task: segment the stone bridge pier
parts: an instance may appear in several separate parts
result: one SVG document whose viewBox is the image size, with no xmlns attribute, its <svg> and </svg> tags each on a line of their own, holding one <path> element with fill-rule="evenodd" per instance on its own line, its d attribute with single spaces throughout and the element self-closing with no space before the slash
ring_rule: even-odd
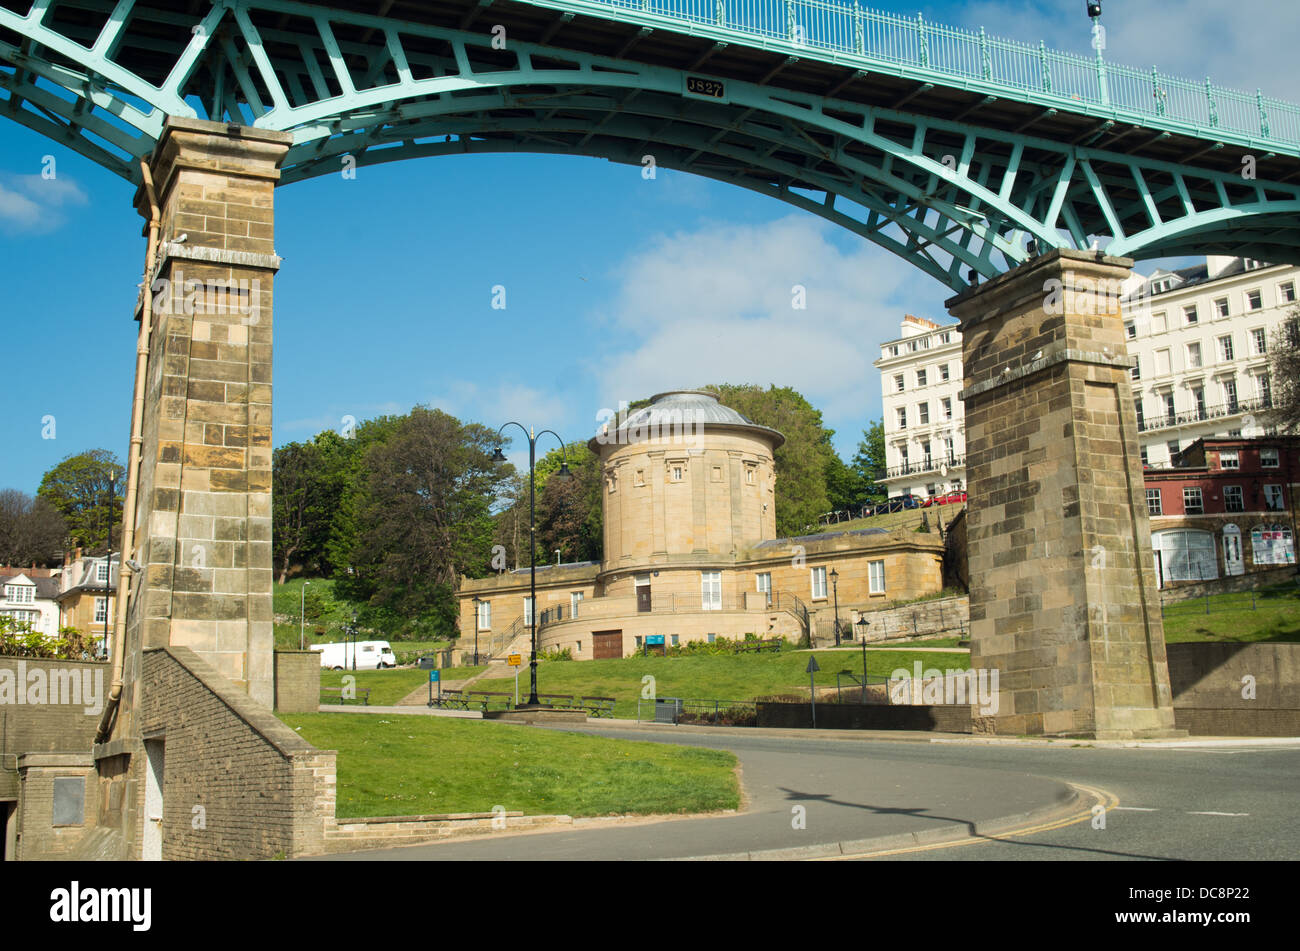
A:
<svg viewBox="0 0 1300 951">
<path fill-rule="evenodd" d="M 110 734 L 94 746 L 86 835 L 77 855 L 98 858 L 242 859 L 319 853 L 334 818 L 334 755 L 314 749 L 272 714 L 275 705 L 271 517 L 272 284 L 280 263 L 274 247 L 274 191 L 291 135 L 222 123 L 170 118 L 149 164 L 160 221 L 150 307 L 137 318 L 150 322 L 133 545 L 124 555 L 139 565 L 129 600 L 123 657 L 123 691 Z M 152 206 L 148 188 L 137 191 L 136 207 L 148 220 Z"/>
<path fill-rule="evenodd" d="M 976 717 L 976 732 L 1104 737 L 1166 736 L 1174 732 L 1172 701 L 1154 571 L 1126 343 L 1120 311 L 1120 289 L 1134 262 L 1091 253 L 1058 249 L 946 301 L 962 330 L 969 509 L 968 522 L 972 667 L 999 670 L 998 709 Z"/>
<path fill-rule="evenodd" d="M 273 702 L 273 634 L 271 545 L 272 283 L 280 262 L 274 248 L 274 190 L 291 138 L 288 134 L 197 120 L 171 119 L 152 158 L 151 170 L 162 219 L 154 282 L 153 315 L 136 525 L 136 549 L 146 570 L 130 603 L 128 652 L 171 645 L 190 648 L 227 679 L 269 708 Z M 138 210 L 147 217 L 149 209 L 143 189 L 137 196 Z"/>
</svg>

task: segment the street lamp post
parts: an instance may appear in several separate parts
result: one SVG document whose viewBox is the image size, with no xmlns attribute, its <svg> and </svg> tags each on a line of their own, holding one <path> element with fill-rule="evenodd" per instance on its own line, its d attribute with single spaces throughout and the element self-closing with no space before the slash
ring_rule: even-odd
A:
<svg viewBox="0 0 1300 951">
<path fill-rule="evenodd" d="M 835 644 L 836 648 L 840 646 L 840 623 L 838 613 L 838 594 L 837 589 L 838 573 L 836 569 L 832 568 L 830 575 L 832 581 L 834 596 L 834 607 L 835 617 L 834 624 Z"/>
<path fill-rule="evenodd" d="M 865 703 L 866 697 L 867 673 L 866 651 L 867 639 L 867 630 L 870 623 L 865 614 L 861 614 L 857 624 L 861 629 L 860 633 L 862 654 L 862 667 L 863 673 L 862 678 L 862 702 Z"/>
<path fill-rule="evenodd" d="M 479 662 L 478 653 L 478 637 L 480 628 L 479 605 L 484 602 L 476 597 L 472 599 L 474 614 L 474 634 L 475 638 L 474 643 L 474 665 L 477 666 Z"/>
<path fill-rule="evenodd" d="M 536 434 L 530 429 L 526 429 L 519 423 L 512 421 L 503 425 L 498 431 L 498 439 L 506 427 L 513 425 L 523 429 L 529 440 L 530 530 L 530 607 L 531 646 L 530 667 L 530 694 L 527 706 L 539 706 L 537 687 L 537 621 L 538 615 L 536 597 L 535 493 L 535 451 L 537 438 L 548 433 L 554 436 L 560 444 L 562 455 L 562 462 L 559 475 L 565 477 L 570 476 L 563 440 L 554 431 L 546 430 Z M 499 444 L 492 457 L 493 462 L 504 463 L 506 459 Z"/>
<path fill-rule="evenodd" d="M 300 650 L 305 650 L 305 588 L 311 583 L 305 580 L 300 593 Z"/>
</svg>

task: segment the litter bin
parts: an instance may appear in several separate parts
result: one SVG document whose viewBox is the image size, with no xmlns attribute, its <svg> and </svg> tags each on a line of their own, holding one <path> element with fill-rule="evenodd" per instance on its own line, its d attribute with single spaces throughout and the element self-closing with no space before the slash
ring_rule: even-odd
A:
<svg viewBox="0 0 1300 951">
<path fill-rule="evenodd" d="M 683 708 L 683 700 L 679 698 L 663 698 L 655 700 L 655 723 L 677 724 L 681 716 Z"/>
<path fill-rule="evenodd" d="M 431 654 L 422 656 L 418 658 L 418 669 L 426 670 L 438 668 L 436 655 Z"/>
</svg>

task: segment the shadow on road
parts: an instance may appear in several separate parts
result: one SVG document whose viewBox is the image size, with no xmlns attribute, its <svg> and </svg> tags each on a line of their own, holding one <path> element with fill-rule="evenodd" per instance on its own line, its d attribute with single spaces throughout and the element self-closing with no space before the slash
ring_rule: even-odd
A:
<svg viewBox="0 0 1300 951">
<path fill-rule="evenodd" d="M 899 815 L 938 820 L 964 826 L 971 838 L 1017 845 L 1017 846 L 1090 853 L 1101 855 L 1158 861 L 1179 861 L 1175 858 L 1070 845 L 1032 842 L 1012 837 L 999 837 L 978 833 L 974 822 L 966 819 L 936 815 L 923 808 L 885 807 L 836 799 L 827 794 L 807 793 L 778 786 L 785 794 L 788 801 L 816 801 L 826 804 L 866 810 L 878 815 Z"/>
</svg>

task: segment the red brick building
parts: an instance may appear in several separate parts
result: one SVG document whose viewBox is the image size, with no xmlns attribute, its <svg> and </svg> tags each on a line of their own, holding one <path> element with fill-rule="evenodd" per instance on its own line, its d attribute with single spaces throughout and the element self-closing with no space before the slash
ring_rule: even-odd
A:
<svg viewBox="0 0 1300 951">
<path fill-rule="evenodd" d="M 1295 514 L 1291 492 L 1300 476 L 1300 437 L 1277 436 L 1258 438 L 1201 438 L 1179 454 L 1175 468 L 1144 470 L 1145 488 L 1160 587 L 1217 579 L 1295 563 Z"/>
</svg>

